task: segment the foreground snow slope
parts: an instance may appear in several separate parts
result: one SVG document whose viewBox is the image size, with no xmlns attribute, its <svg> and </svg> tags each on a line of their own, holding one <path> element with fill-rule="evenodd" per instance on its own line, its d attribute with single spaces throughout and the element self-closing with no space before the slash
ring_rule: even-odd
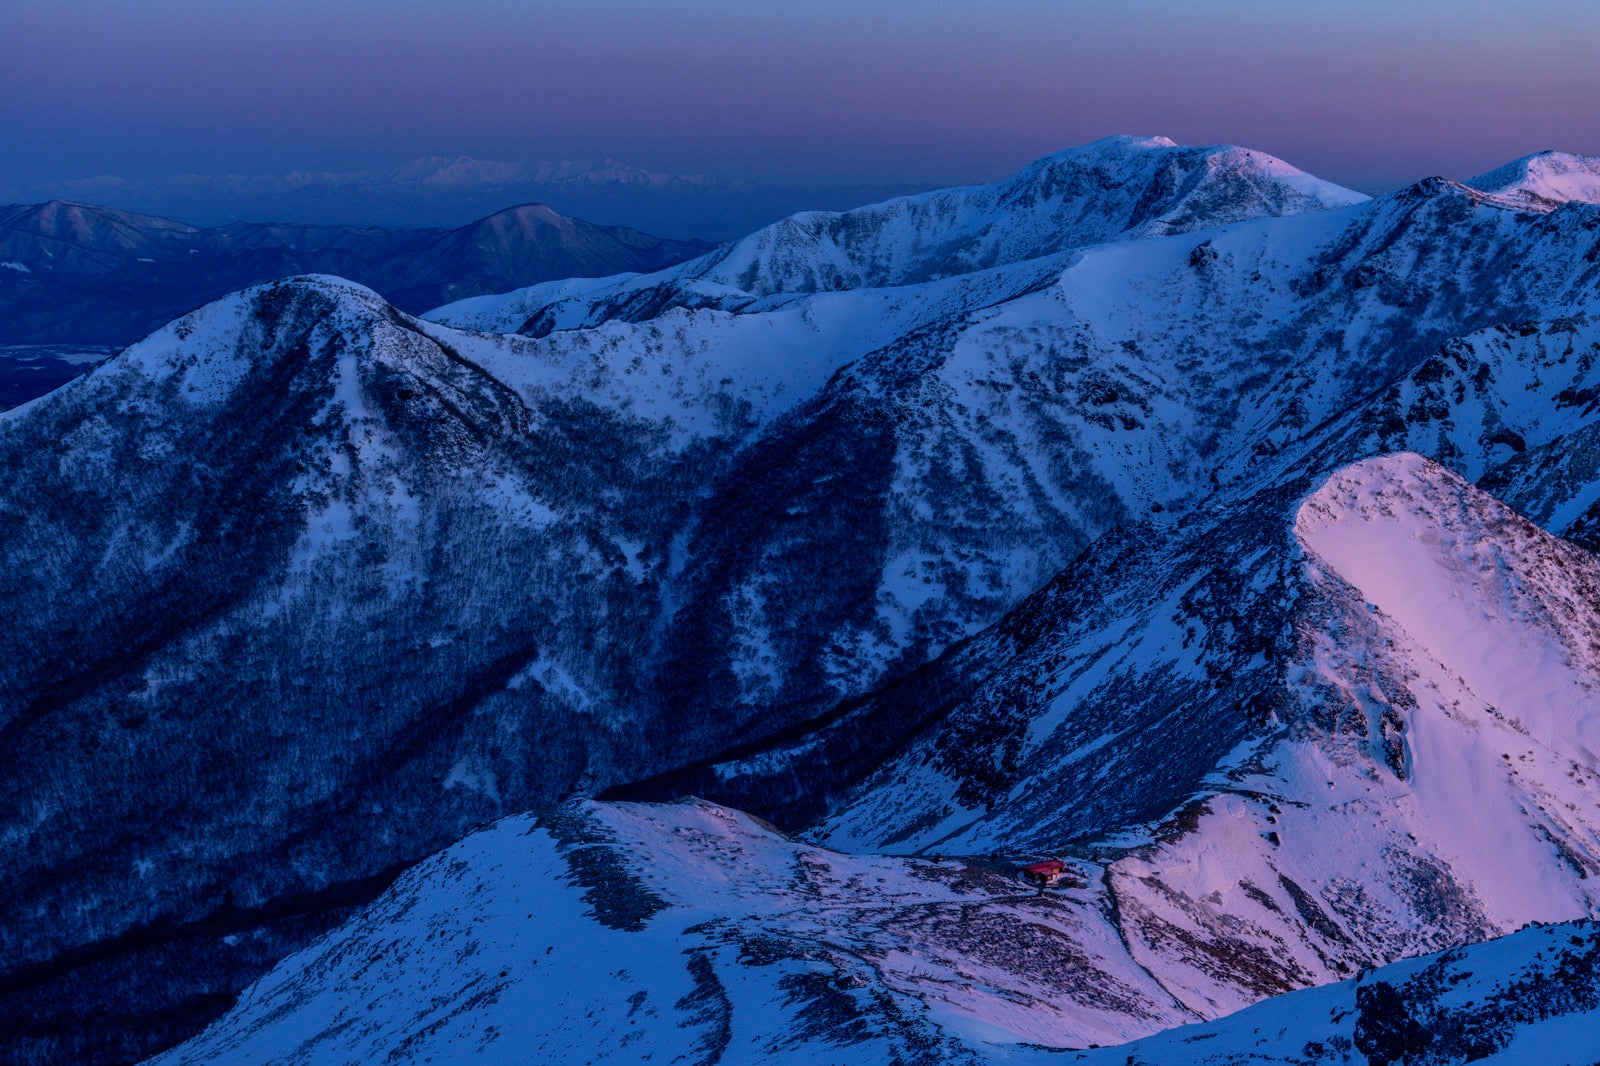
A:
<svg viewBox="0 0 1600 1066">
<path fill-rule="evenodd" d="M 543 817 L 506 819 L 415 869 L 361 917 L 253 986 L 230 1014 L 200 1036 L 153 1063 L 303 1064 L 470 1059 L 485 1063 L 637 1061 L 819 1063 L 1137 1063 L 1208 1066 L 1245 1062 L 1305 1066 L 1387 1061 L 1423 1054 L 1429 1063 L 1587 1064 L 1600 1055 L 1600 934 L 1591 921 L 1549 925 L 1364 972 L 1358 979 L 1284 995 L 1217 1021 L 1181 1026 L 1134 1043 L 1071 1055 L 998 1043 L 1019 1018 L 1065 1014 L 1102 1018 L 1122 994 L 1151 994 L 1147 982 L 1073 949 L 1086 924 L 1068 896 L 1033 897 L 991 870 L 958 862 L 852 858 L 790 843 L 733 812 L 700 803 L 661 807 L 579 805 Z"/>
<path fill-rule="evenodd" d="M 1200 595 L 1185 610 L 1151 591 L 1125 554 L 1116 572 L 1144 605 L 1117 624 L 1091 623 L 1117 651 L 1087 652 L 1069 626 L 1053 631 L 1066 589 L 1040 594 L 1001 625 L 1012 657 L 896 763 L 869 779 L 819 835 L 835 845 L 921 849 L 922 857 L 851 855 L 792 840 L 714 804 L 589 804 L 538 820 L 512 819 L 429 862 L 362 918 L 269 976 L 219 1025 L 166 1061 L 271 1061 L 301 1047 L 306 1062 L 448 1053 L 657 1054 L 711 1062 L 707 1031 L 729 1055 L 826 1062 L 850 1043 L 849 1061 L 949 1061 L 1126 1040 L 1407 957 L 1504 935 L 1529 923 L 1591 917 L 1600 910 L 1596 732 L 1600 727 L 1600 562 L 1539 530 L 1430 461 L 1403 453 L 1348 466 L 1296 501 L 1274 494 L 1219 518 L 1220 530 L 1251 526 L 1248 537 L 1190 530 L 1188 552 L 1153 560 L 1174 585 Z M 1255 625 L 1283 628 L 1240 660 L 1219 659 L 1240 636 L 1203 598 L 1228 572 L 1256 574 Z M 1017 861 L 1052 853 L 1069 856 L 1069 887 L 1034 897 L 1013 876 Z M 1082 802 L 1106 775 L 1118 777 L 1118 806 Z M 1224 744 L 1182 736 L 1185 717 L 1222 732 Z M 1152 690 L 1144 704 L 1100 697 L 1119 686 Z M 1004 765 L 1000 792 L 970 774 Z M 444 974 L 412 959 L 458 959 Z M 1196 683 L 1161 693 L 1186 672 Z"/>
<path fill-rule="evenodd" d="M 1338 1066 L 1399 1062 L 1451 1066 L 1473 1062 L 1502 1066 L 1586 1066 L 1600 1060 L 1600 984 L 1594 977 L 1600 962 L 1600 930 L 1591 920 L 1532 928 L 1485 943 L 1390 965 L 1330 987 L 1284 995 L 1216 1022 L 1184 1027 L 1128 1045 L 1069 1056 L 1040 1056 L 1040 1062 L 1114 1066 Z"/>
<path fill-rule="evenodd" d="M 156 1063 L 329 1063 L 471 1059 L 482 1063 L 718 1062 L 965 1063 L 991 1041 L 1106 1042 L 1180 1022 L 1186 1017 L 1147 975 L 1129 963 L 1106 917 L 1067 898 L 1042 897 L 1003 871 L 967 862 L 851 856 L 793 842 L 725 807 L 693 802 L 670 805 L 573 805 L 541 817 L 508 818 L 420 865 L 356 920 L 287 962 L 245 993 L 228 1017 Z"/>
</svg>

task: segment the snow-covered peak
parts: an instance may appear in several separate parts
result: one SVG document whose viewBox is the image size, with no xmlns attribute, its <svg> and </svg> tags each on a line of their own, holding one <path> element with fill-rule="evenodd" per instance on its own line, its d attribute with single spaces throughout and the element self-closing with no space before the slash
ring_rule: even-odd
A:
<svg viewBox="0 0 1600 1066">
<path fill-rule="evenodd" d="M 210 406 L 226 401 L 257 365 L 265 361 L 271 335 L 284 337 L 325 324 L 348 333 L 370 333 L 370 324 L 388 317 L 390 306 L 370 288 L 334 275 L 299 275 L 245 289 L 210 302 L 177 319 L 112 358 L 94 374 L 74 380 L 57 391 L 0 415 L 7 420 L 20 419 L 30 409 L 62 402 L 70 404 L 101 389 L 113 394 L 122 385 L 107 385 L 111 378 L 125 384 L 137 378 L 154 387 L 169 387 L 188 403 Z M 119 395 L 122 406 L 141 405 Z"/>
<path fill-rule="evenodd" d="M 1547 211 L 1568 202 L 1600 203 L 1600 156 L 1582 156 L 1554 151 L 1545 151 L 1519 159 L 1471 179 L 1467 185 L 1525 209 Z"/>
<path fill-rule="evenodd" d="M 1118 135 L 1042 157 L 1005 184 L 1017 192 L 1031 183 L 1062 180 L 1062 172 L 1093 171 L 1103 182 L 1131 188 L 1143 181 L 1146 192 L 1129 221 L 1130 235 L 1157 235 L 1227 224 L 1248 218 L 1284 215 L 1357 204 L 1369 197 L 1315 177 L 1265 152 L 1231 145 L 1182 146 L 1168 138 Z"/>
<path fill-rule="evenodd" d="M 565 329 L 613 317 L 658 314 L 667 307 L 712 305 L 740 311 L 755 301 L 790 295 L 905 286 L 1033 262 L 1098 244 L 1205 229 L 1247 220 L 1350 207 L 1366 197 L 1315 178 L 1263 153 L 1234 147 L 1179 147 L 1166 138 L 1116 136 L 1042 157 L 1006 180 L 902 197 L 844 212 L 802 211 L 697 259 L 645 276 L 537 286 L 496 297 L 437 308 L 428 316 L 462 327 L 509 332 L 535 321 Z"/>
<path fill-rule="evenodd" d="M 842 213 L 810 212 L 789 217 L 685 269 L 685 273 L 733 284 L 755 295 L 905 284 L 1022 261 L 1096 243 L 1140 236 L 1155 236 L 1227 224 L 1247 218 L 1300 213 L 1361 202 L 1364 196 L 1313 178 L 1266 154 L 1233 147 L 1179 147 L 1168 139 L 1117 136 L 1043 157 L 1002 182 L 904 197 Z"/>
<path fill-rule="evenodd" d="M 18 238 L 32 238 L 49 242 L 50 250 L 46 254 L 53 258 L 61 256 L 65 248 L 77 245 L 92 245 L 103 250 L 125 252 L 138 248 L 141 255 L 153 244 L 159 248 L 166 243 L 189 241 L 200 231 L 180 221 L 137 214 L 69 200 L 54 200 L 43 203 L 0 210 L 0 247 L 9 246 L 8 255 L 26 254 L 25 246 L 12 243 Z"/>
<path fill-rule="evenodd" d="M 570 223 L 570 219 L 541 202 L 520 205 L 505 209 L 486 218 L 481 222 L 513 222 L 524 225 L 540 222 L 555 225 Z"/>
</svg>

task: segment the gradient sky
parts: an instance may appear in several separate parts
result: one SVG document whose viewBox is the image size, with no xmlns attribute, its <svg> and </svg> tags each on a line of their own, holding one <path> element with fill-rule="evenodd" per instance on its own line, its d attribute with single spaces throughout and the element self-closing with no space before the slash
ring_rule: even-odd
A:
<svg viewBox="0 0 1600 1066">
<path fill-rule="evenodd" d="M 1183 143 L 1231 142 L 1262 149 L 1335 181 L 1394 184 L 1439 172 L 1461 178 L 1544 147 L 1600 155 L 1600 5 L 1591 0 L 1124 0 L 1118 4 L 1037 0 L 732 2 L 728 0 L 457 0 L 453 4 L 401 0 L 0 0 L 0 143 L 9 180 L 366 168 L 439 153 L 505 160 L 611 158 L 652 169 L 794 183 L 995 179 L 1039 155 L 1114 132 L 1168 135 Z"/>
</svg>

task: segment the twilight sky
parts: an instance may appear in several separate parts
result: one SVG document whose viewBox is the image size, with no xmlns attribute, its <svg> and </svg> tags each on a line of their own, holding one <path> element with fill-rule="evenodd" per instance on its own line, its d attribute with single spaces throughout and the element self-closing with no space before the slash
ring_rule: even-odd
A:
<svg viewBox="0 0 1600 1066">
<path fill-rule="evenodd" d="M 498 160 L 612 158 L 651 169 L 789 183 L 991 180 L 1039 155 L 1114 132 L 1164 134 L 1184 143 L 1232 142 L 1266 150 L 1326 178 L 1365 185 L 1396 184 L 1438 172 L 1461 178 L 1544 147 L 1600 155 L 1600 5 L 1591 0 L 1138 0 L 1092 4 L 1069 0 L 581 0 L 140 0 L 0 0 L 0 142 L 10 183 L 87 177 L 368 168 L 440 153 Z"/>
</svg>

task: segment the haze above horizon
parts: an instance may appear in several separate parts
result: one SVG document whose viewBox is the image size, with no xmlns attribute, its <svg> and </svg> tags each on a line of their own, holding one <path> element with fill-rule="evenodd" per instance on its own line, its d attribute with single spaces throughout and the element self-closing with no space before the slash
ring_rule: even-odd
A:
<svg viewBox="0 0 1600 1066">
<path fill-rule="evenodd" d="M 105 0 L 6 0 L 0 13 L 0 128 L 11 184 L 37 187 L 103 175 L 143 182 L 184 174 L 261 174 L 384 167 L 429 154 L 496 160 L 615 159 L 650 170 L 792 186 L 953 183 L 996 179 L 1041 155 L 1113 133 L 1160 134 L 1188 144 L 1233 143 L 1267 151 L 1323 178 L 1373 192 L 1435 173 L 1462 178 L 1544 148 L 1600 155 L 1600 81 L 1589 48 L 1600 35 L 1600 7 L 1581 0 L 1534 0 L 1514 7 L 1482 0 L 1414 0 L 1408 3 L 1232 0 L 1201 6 L 1163 0 L 1094 5 L 1002 0 L 981 6 L 931 0 L 912 14 L 884 2 L 740 5 L 729 0 L 591 0 L 587 4 L 466 0 L 447 6 L 411 0 L 246 0 L 225 6 L 158 0 L 134 7 Z"/>
</svg>

